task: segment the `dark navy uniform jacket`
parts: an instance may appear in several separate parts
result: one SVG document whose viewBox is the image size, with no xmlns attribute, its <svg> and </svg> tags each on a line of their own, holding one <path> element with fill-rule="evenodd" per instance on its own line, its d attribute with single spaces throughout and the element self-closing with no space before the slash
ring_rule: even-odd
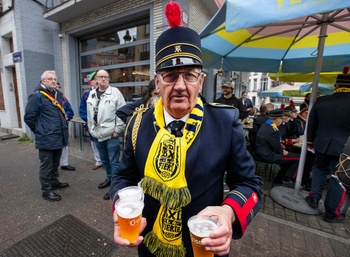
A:
<svg viewBox="0 0 350 257">
<path fill-rule="evenodd" d="M 308 120 L 307 135 L 307 144 L 313 144 L 313 148 L 318 152 L 324 154 L 336 156 L 340 156 L 341 153 L 350 134 L 350 93 L 339 92 L 328 96 L 319 97 L 311 109 Z"/>
<path fill-rule="evenodd" d="M 262 179 L 256 176 L 254 162 L 246 147 L 242 125 L 238 119 L 239 113 L 237 109 L 228 107 L 215 107 L 205 104 L 202 126 L 200 131 L 187 153 L 187 157 L 185 175 L 192 199 L 190 204 L 183 208 L 183 239 L 187 252 L 187 256 L 192 256 L 192 251 L 187 224 L 188 219 L 208 206 L 220 206 L 223 202 L 231 206 L 236 211 L 236 221 L 233 225 L 233 238 L 241 238 L 248 224 L 257 213 L 261 205 Z M 131 141 L 132 123 L 126 133 L 126 143 L 119 170 L 113 180 L 109 191 L 115 203 L 117 199 L 116 192 L 120 189 L 132 185 L 136 185 L 144 176 L 144 168 L 150 147 L 156 135 L 156 131 L 154 125 L 153 108 L 144 113 L 137 137 L 136 153 L 134 153 Z M 151 231 L 160 206 L 159 202 L 146 194 L 143 215 L 147 220 L 147 226 L 141 235 L 144 235 Z M 227 198 L 223 201 L 223 182 L 225 171 L 227 171 L 226 182 L 231 191 Z M 139 249 L 140 256 L 154 256 L 149 253 L 145 253 L 145 247 L 142 243 Z"/>
<path fill-rule="evenodd" d="M 52 150 L 61 149 L 68 145 L 68 125 L 65 117 L 58 107 L 52 103 L 52 101 L 45 96 L 36 91 L 42 90 L 53 97 L 59 102 L 63 104 L 64 101 L 62 93 L 57 93 L 55 90 L 51 92 L 39 85 L 34 93 L 33 93 L 28 97 L 28 101 L 25 112 L 24 120 L 25 122 L 35 135 L 35 144 L 37 149 L 41 149 Z"/>
<path fill-rule="evenodd" d="M 272 126 L 270 124 L 264 123 L 259 130 L 257 134 L 256 141 L 256 156 L 255 154 L 256 159 L 262 161 L 271 163 L 275 163 L 280 160 L 283 156 L 282 152 L 283 150 L 281 143 L 281 135 L 279 131 L 280 130 L 274 130 Z"/>
</svg>

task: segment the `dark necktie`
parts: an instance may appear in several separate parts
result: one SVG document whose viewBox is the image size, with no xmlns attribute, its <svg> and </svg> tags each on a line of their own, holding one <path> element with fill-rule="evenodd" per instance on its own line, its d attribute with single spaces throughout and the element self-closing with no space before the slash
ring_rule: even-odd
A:
<svg viewBox="0 0 350 257">
<path fill-rule="evenodd" d="M 176 120 L 171 122 L 170 121 L 169 125 L 168 125 L 171 130 L 171 133 L 177 137 L 182 137 L 183 134 L 182 131 L 181 131 L 184 126 L 185 122 L 184 122 L 180 120 Z"/>
</svg>

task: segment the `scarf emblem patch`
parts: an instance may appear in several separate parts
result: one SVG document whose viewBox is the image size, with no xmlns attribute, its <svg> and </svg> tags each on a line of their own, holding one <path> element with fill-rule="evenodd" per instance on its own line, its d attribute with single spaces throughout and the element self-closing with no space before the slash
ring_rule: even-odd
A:
<svg viewBox="0 0 350 257">
<path fill-rule="evenodd" d="M 177 240 L 181 238 L 182 228 L 182 208 L 172 209 L 168 208 L 164 208 L 163 212 L 161 215 L 161 232 L 164 238 L 168 241 L 172 241 Z"/>
<path fill-rule="evenodd" d="M 175 143 L 177 139 L 164 134 L 164 137 L 168 137 L 168 139 L 164 138 L 161 141 L 154 157 L 155 166 L 154 166 L 159 177 L 164 181 L 170 181 L 177 177 L 180 171 L 179 168 L 179 164 L 181 160 L 180 153 L 180 149 L 181 145 Z"/>
</svg>

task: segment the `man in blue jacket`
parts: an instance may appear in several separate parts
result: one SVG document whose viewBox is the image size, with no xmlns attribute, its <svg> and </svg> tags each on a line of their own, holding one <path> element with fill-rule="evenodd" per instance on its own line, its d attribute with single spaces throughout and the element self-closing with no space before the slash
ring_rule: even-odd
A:
<svg viewBox="0 0 350 257">
<path fill-rule="evenodd" d="M 69 121 L 74 117 L 74 112 L 68 100 L 63 94 L 61 91 L 61 86 L 58 81 L 57 84 L 56 90 L 58 93 L 58 98 L 61 99 L 62 99 L 61 105 L 62 105 L 65 112 L 66 120 Z M 76 168 L 68 164 L 68 146 L 67 146 L 62 149 L 62 152 L 60 160 L 61 169 L 64 170 L 74 171 L 75 169 Z"/>
<path fill-rule="evenodd" d="M 55 193 L 53 190 L 69 187 L 69 183 L 60 182 L 58 179 L 58 168 L 62 150 L 63 147 L 67 146 L 68 138 L 68 126 L 64 109 L 61 103 L 63 102 L 62 95 L 58 93 L 55 89 L 57 85 L 57 77 L 55 71 L 46 70 L 42 75 L 40 83 L 33 93 L 29 97 L 25 112 L 24 120 L 25 122 L 35 135 L 35 145 L 39 152 L 40 165 L 39 176 L 43 198 L 50 201 L 57 201 L 61 200 L 61 196 Z"/>
</svg>

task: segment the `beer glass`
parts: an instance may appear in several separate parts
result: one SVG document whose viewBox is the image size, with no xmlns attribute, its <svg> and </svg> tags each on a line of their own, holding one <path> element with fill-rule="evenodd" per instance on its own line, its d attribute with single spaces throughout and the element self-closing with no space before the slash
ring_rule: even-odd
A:
<svg viewBox="0 0 350 257">
<path fill-rule="evenodd" d="M 194 257 L 213 257 L 215 253 L 207 251 L 206 251 L 204 245 L 203 247 L 200 240 L 206 237 L 209 237 L 210 232 L 214 230 L 218 227 L 218 220 L 213 217 L 209 216 L 201 216 L 195 215 L 190 218 L 187 223 L 190 231 L 191 240 Z"/>
<path fill-rule="evenodd" d="M 117 192 L 120 200 L 123 201 L 132 202 L 136 202 L 141 201 L 142 203 L 144 199 L 144 195 L 143 190 L 140 186 L 130 186 L 122 189 Z"/>
<path fill-rule="evenodd" d="M 115 204 L 115 209 L 118 217 L 118 221 L 120 232 L 120 236 L 125 239 L 129 240 L 130 243 L 132 243 L 136 240 L 139 235 L 141 222 L 142 218 L 142 212 L 144 205 L 143 201 L 144 195 L 141 187 L 133 186 L 132 187 L 128 187 L 118 191 L 119 199 Z"/>
</svg>

